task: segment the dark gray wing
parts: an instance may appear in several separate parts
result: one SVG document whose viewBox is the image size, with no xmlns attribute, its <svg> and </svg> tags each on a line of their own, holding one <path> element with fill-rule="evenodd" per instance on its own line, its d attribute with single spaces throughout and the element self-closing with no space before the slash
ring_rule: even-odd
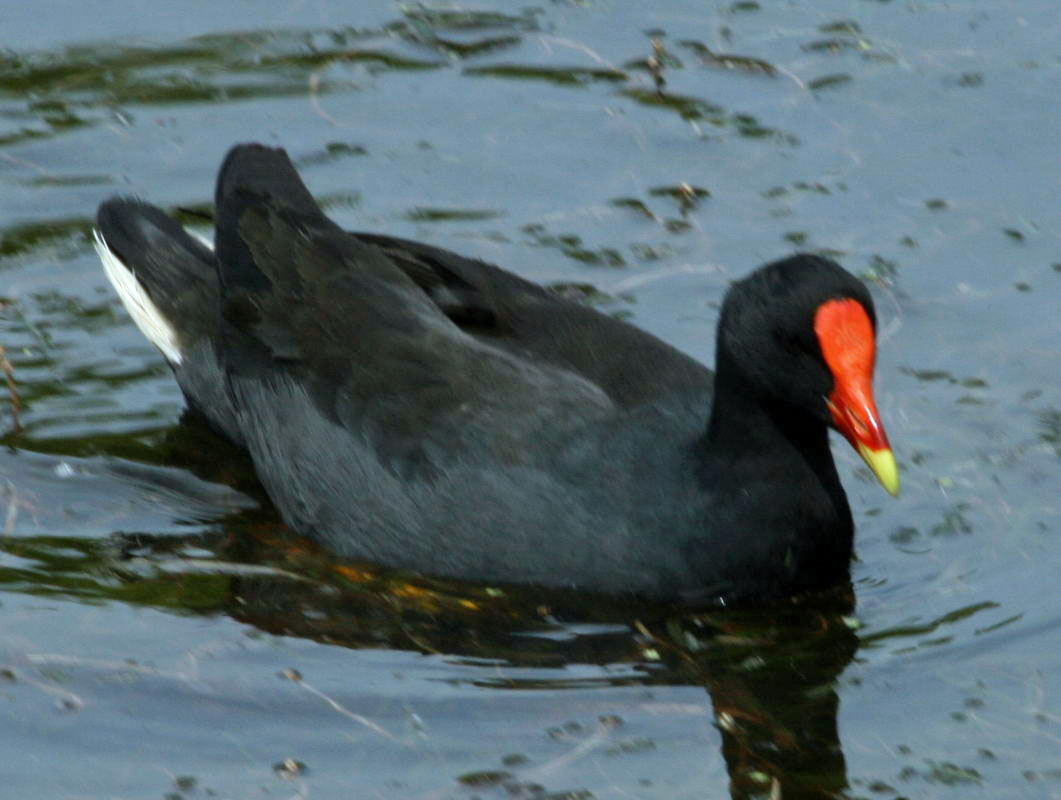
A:
<svg viewBox="0 0 1061 800">
<path fill-rule="evenodd" d="M 246 251 L 237 269 L 223 278 L 222 302 L 224 361 L 241 407 L 270 401 L 261 388 L 286 382 L 302 391 L 317 413 L 369 447 L 386 467 L 404 474 L 431 472 L 468 457 L 484 463 L 513 464 L 536 456 L 525 444 L 575 428 L 612 411 L 614 404 L 597 385 L 559 365 L 531 360 L 468 335 L 450 320 L 406 272 L 396 267 L 381 249 L 342 232 L 324 217 L 262 205 L 246 207 L 239 221 L 239 238 Z"/>
<path fill-rule="evenodd" d="M 487 263 L 413 241 L 373 234 L 353 233 L 358 240 L 377 247 L 433 300 L 443 313 L 466 332 L 519 355 L 563 367 L 596 384 L 620 406 L 631 407 L 658 400 L 668 395 L 710 393 L 713 379 L 708 368 L 650 334 Z"/>
</svg>

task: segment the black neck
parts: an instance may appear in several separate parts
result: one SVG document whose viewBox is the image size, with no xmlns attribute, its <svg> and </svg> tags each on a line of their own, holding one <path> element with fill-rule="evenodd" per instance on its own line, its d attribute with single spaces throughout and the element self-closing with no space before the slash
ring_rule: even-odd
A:
<svg viewBox="0 0 1061 800">
<path fill-rule="evenodd" d="M 839 481 L 829 444 L 828 429 L 825 424 L 798 407 L 772 398 L 763 398 L 743 377 L 741 373 L 723 360 L 718 366 L 712 410 L 705 437 L 706 448 L 712 455 L 731 465 L 747 460 L 753 463 L 765 459 L 786 464 L 794 471 L 810 468 L 842 512 L 849 514 L 846 497 Z"/>
<path fill-rule="evenodd" d="M 778 401 L 766 402 L 736 373 L 728 377 L 721 369 L 717 374 L 713 408 L 707 430 L 701 442 L 699 479 L 706 494 L 715 501 L 706 512 L 711 524 L 728 532 L 730 545 L 723 546 L 716 540 L 701 552 L 691 547 L 688 558 L 706 575 L 740 576 L 740 590 L 763 596 L 819 589 L 836 583 L 848 574 L 854 528 L 849 506 L 834 465 L 825 424 L 795 406 Z M 757 487 L 749 494 L 747 486 Z M 729 498 L 719 505 L 718 498 Z M 718 593 L 730 591 L 723 586 Z"/>
</svg>

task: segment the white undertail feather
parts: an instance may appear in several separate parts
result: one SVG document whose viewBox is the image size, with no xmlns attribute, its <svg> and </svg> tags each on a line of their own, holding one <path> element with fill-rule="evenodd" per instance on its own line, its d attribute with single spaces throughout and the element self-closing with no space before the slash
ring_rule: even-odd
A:
<svg viewBox="0 0 1061 800">
<path fill-rule="evenodd" d="M 187 230 L 185 231 L 191 236 L 197 240 L 207 248 L 212 251 L 214 250 L 214 244 L 213 239 L 206 234 L 197 231 Z"/>
<path fill-rule="evenodd" d="M 131 270 L 110 250 L 99 230 L 94 230 L 95 247 L 107 276 L 133 320 L 145 337 L 160 350 L 165 358 L 173 365 L 181 364 L 182 359 L 176 332 L 157 308 Z"/>
</svg>

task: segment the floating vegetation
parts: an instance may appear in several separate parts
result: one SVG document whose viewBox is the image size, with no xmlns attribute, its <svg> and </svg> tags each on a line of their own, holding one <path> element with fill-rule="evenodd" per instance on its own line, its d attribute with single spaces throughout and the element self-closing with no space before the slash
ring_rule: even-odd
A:
<svg viewBox="0 0 1061 800">
<path fill-rule="evenodd" d="M 652 212 L 644 202 L 636 198 L 628 197 L 612 199 L 609 203 L 612 207 L 629 209 L 638 213 L 650 219 L 656 219 L 656 215 Z"/>
<path fill-rule="evenodd" d="M 784 144 L 795 145 L 799 142 L 798 137 L 790 133 L 762 125 L 754 115 L 739 113 L 730 113 L 720 106 L 700 98 L 669 93 L 663 93 L 643 87 L 629 86 L 621 89 L 619 93 L 645 106 L 674 111 L 683 119 L 695 123 L 704 122 L 718 128 L 734 128 L 741 137 L 755 139 L 773 139 Z"/>
<path fill-rule="evenodd" d="M 18 180 L 19 184 L 30 187 L 69 187 L 109 185 L 113 181 L 109 175 L 40 175 Z"/>
<path fill-rule="evenodd" d="M 898 275 L 898 268 L 897 263 L 893 260 L 887 259 L 879 255 L 875 254 L 870 257 L 868 269 L 862 276 L 864 280 L 874 282 L 880 284 L 885 284 L 894 282 Z"/>
<path fill-rule="evenodd" d="M 699 98 L 668 93 L 662 94 L 656 91 L 638 87 L 629 87 L 622 90 L 621 94 L 643 105 L 651 107 L 657 107 L 677 112 L 683 119 L 695 121 L 711 119 L 721 121 L 725 119 L 725 112 L 721 107 Z"/>
<path fill-rule="evenodd" d="M 489 38 L 467 42 L 460 42 L 455 40 L 436 37 L 429 43 L 440 50 L 460 58 L 468 58 L 508 49 L 519 45 L 522 41 L 521 37 L 511 36 Z"/>
<path fill-rule="evenodd" d="M 576 67 L 546 67 L 511 64 L 501 64 L 481 67 L 468 67 L 463 70 L 463 75 L 513 79 L 542 81 L 558 85 L 567 85 L 582 86 L 597 81 L 622 82 L 627 80 L 627 74 L 619 70 Z"/>
<path fill-rule="evenodd" d="M 164 67 L 179 63 L 185 66 L 216 64 L 219 53 L 209 48 L 184 46 L 169 48 L 101 48 L 70 47 L 53 52 L 22 54 L 8 52 L 0 56 L 0 91 L 15 94 L 30 94 L 39 97 L 55 90 L 62 90 L 67 93 L 90 90 L 104 90 L 115 77 L 107 73 L 112 70 L 123 71 Z"/>
<path fill-rule="evenodd" d="M 858 49 L 858 43 L 847 39 L 827 39 L 804 44 L 800 48 L 805 52 L 810 52 L 836 54 L 848 50 Z"/>
<path fill-rule="evenodd" d="M 818 30 L 823 33 L 837 33 L 857 36 L 861 34 L 861 26 L 854 20 L 838 20 L 833 22 L 824 24 L 819 26 Z"/>
<path fill-rule="evenodd" d="M 92 224 L 87 218 L 69 218 L 22 224 L 0 230 L 0 258 L 6 258 L 26 253 L 47 244 L 57 243 L 70 245 L 70 250 L 75 250 L 90 240 Z"/>
<path fill-rule="evenodd" d="M 537 224 L 531 224 L 522 228 L 523 232 L 531 236 L 536 245 L 556 249 L 568 258 L 584 264 L 595 266 L 624 267 L 626 263 L 620 252 L 613 248 L 601 248 L 597 250 L 589 249 L 583 246 L 581 238 L 572 234 L 566 234 L 556 235 L 548 233 L 543 225 Z"/>
<path fill-rule="evenodd" d="M 981 389 L 989 386 L 986 380 L 977 377 L 967 378 L 958 378 L 948 371 L 927 369 L 921 370 L 903 366 L 899 371 L 904 374 L 909 375 L 923 382 L 945 382 L 952 385 L 959 385 L 968 389 Z"/>
<path fill-rule="evenodd" d="M 12 419 L 13 432 L 17 434 L 22 430 L 20 415 L 22 407 L 22 402 L 15 379 L 13 367 L 7 357 L 5 348 L 0 344 L 0 372 L 2 372 L 7 389 Z"/>
<path fill-rule="evenodd" d="M 683 217 L 687 216 L 690 211 L 694 209 L 700 200 L 712 196 L 707 189 L 683 182 L 679 184 L 656 187 L 648 190 L 648 194 L 653 197 L 665 197 L 677 201 L 679 210 Z M 621 197 L 613 199 L 608 203 L 613 207 L 628 209 L 654 221 L 661 222 L 669 232 L 683 232 L 691 226 L 685 220 L 661 220 L 659 216 L 654 213 L 644 201 L 633 197 Z"/>
<path fill-rule="evenodd" d="M 699 200 L 712 196 L 710 191 L 702 187 L 692 185 L 683 182 L 674 186 L 663 186 L 650 189 L 649 194 L 655 197 L 669 197 L 678 201 L 680 210 L 683 216 L 695 207 Z"/>
<path fill-rule="evenodd" d="M 634 243 L 628 246 L 635 258 L 642 262 L 653 262 L 673 256 L 675 252 L 674 248 L 670 245 L 666 243 L 656 245 L 652 245 L 645 243 Z"/>
<path fill-rule="evenodd" d="M 329 49 L 310 52 L 283 55 L 256 59 L 255 68 L 278 66 L 313 68 L 339 63 L 363 64 L 395 70 L 431 70 L 447 66 L 446 62 L 428 61 L 398 55 L 387 50 L 377 49 Z"/>
<path fill-rule="evenodd" d="M 982 776 L 975 768 L 965 767 L 949 762 L 938 762 L 931 760 L 926 760 L 928 769 L 920 775 L 929 783 L 951 786 L 966 784 L 982 784 Z"/>
<path fill-rule="evenodd" d="M 588 305 L 601 307 L 612 306 L 622 302 L 632 303 L 633 299 L 628 296 L 617 296 L 602 291 L 592 284 L 587 282 L 556 282 L 548 285 L 549 289 L 560 296 L 570 300 Z"/>
<path fill-rule="evenodd" d="M 1056 409 L 1050 408 L 1041 412 L 1038 417 L 1038 426 L 1039 430 L 1038 435 L 1041 440 L 1053 446 L 1060 457 L 1061 455 L 1061 412 Z"/>
<path fill-rule="evenodd" d="M 248 98 L 288 96 L 307 93 L 307 72 L 335 64 L 360 64 L 373 73 L 385 70 L 431 70 L 448 66 L 449 61 L 427 60 L 399 54 L 390 45 L 379 47 L 357 46 L 370 35 L 363 32 L 248 32 L 203 36 L 173 47 L 117 47 L 112 45 L 73 47 L 28 54 L 7 53 L 0 56 L 0 94 L 33 97 L 34 118 L 59 128 L 87 124 L 97 121 L 83 118 L 72 108 L 99 106 L 101 98 L 110 106 L 129 103 L 162 104 L 229 101 Z M 316 92 L 328 91 L 329 86 L 317 87 Z"/>
<path fill-rule="evenodd" d="M 811 81 L 807 84 L 808 88 L 815 91 L 834 88 L 847 83 L 853 80 L 852 76 L 847 73 L 835 73 L 818 78 Z"/>
<path fill-rule="evenodd" d="M 681 40 L 678 44 L 694 53 L 705 65 L 743 71 L 755 74 L 761 74 L 773 77 L 778 73 L 778 69 L 768 62 L 757 58 L 739 55 L 716 53 L 701 42 L 694 40 Z"/>
<path fill-rule="evenodd" d="M 428 46 L 452 56 L 464 59 L 512 48 L 519 45 L 524 38 L 516 34 L 540 30 L 537 18 L 539 11 L 531 10 L 517 16 L 491 12 L 463 10 L 443 10 L 418 7 L 403 9 L 404 19 L 384 26 L 384 34 L 391 36 L 396 35 L 407 42 Z M 455 38 L 452 34 L 467 34 L 499 30 L 513 32 L 506 35 L 496 35 L 483 38 L 463 39 Z M 443 32 L 451 35 L 442 36 Z"/>
<path fill-rule="evenodd" d="M 652 38 L 653 54 L 646 60 L 645 65 L 652 76 L 658 93 L 662 94 L 666 83 L 663 72 L 665 67 L 676 68 L 681 68 L 681 62 L 665 51 L 661 37 Z"/>
<path fill-rule="evenodd" d="M 418 207 L 404 214 L 405 218 L 412 221 L 421 222 L 471 221 L 492 219 L 501 216 L 501 212 L 490 210 L 460 209 L 454 209 L 423 207 Z"/>
<path fill-rule="evenodd" d="M 691 229 L 692 227 L 691 223 L 684 219 L 669 219 L 664 222 L 664 228 L 671 233 L 682 233 Z"/>
<path fill-rule="evenodd" d="M 833 34 L 825 39 L 818 40 L 804 44 L 800 48 L 805 52 L 837 54 L 850 50 L 869 51 L 871 47 L 870 43 L 862 36 L 862 28 L 855 20 L 843 19 L 821 25 L 818 29 L 823 34 Z"/>
<path fill-rule="evenodd" d="M 518 15 L 475 10 L 439 9 L 418 5 L 414 7 L 405 7 L 401 10 L 405 20 L 388 24 L 385 28 L 388 32 L 401 34 L 410 33 L 422 33 L 427 30 L 466 31 L 477 31 L 501 28 L 529 32 L 540 30 L 538 19 L 542 9 L 528 9 Z"/>
<path fill-rule="evenodd" d="M 324 151 L 301 157 L 296 161 L 296 165 L 300 167 L 323 164 L 344 158 L 364 156 L 368 154 L 368 150 L 364 146 L 343 142 L 330 142 L 325 145 Z"/>
</svg>

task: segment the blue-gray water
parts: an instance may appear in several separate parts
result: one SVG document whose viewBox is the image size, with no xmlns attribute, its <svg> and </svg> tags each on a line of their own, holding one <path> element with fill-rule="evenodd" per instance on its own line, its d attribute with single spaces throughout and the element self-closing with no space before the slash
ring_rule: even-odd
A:
<svg viewBox="0 0 1061 800">
<path fill-rule="evenodd" d="M 399 3 L 395 2 L 78 2 L 7 3 L 0 15 L 0 334 L 23 405 L 21 434 L 13 433 L 6 386 L 0 383 L 0 784 L 11 797 L 405 797 L 700 798 L 704 797 L 1061 798 L 1061 492 L 1061 211 L 1057 172 L 1061 23 L 1054 0 L 706 2 Z M 218 163 L 231 144 L 249 139 L 285 146 L 338 223 L 418 239 L 486 259 L 542 282 L 592 285 L 599 302 L 710 364 L 718 302 L 728 282 L 762 262 L 799 249 L 828 252 L 873 287 L 882 327 L 876 395 L 903 471 L 903 496 L 891 501 L 841 442 L 835 450 L 858 524 L 854 612 L 641 620 L 639 609 L 584 610 L 585 622 L 551 616 L 556 597 L 500 598 L 487 587 L 454 587 L 336 566 L 277 537 L 269 510 L 248 511 L 255 489 L 239 465 L 177 427 L 183 402 L 159 355 L 141 338 L 101 274 L 88 236 L 97 203 L 113 193 L 136 193 L 162 206 L 208 210 Z M 683 182 L 711 193 L 683 210 L 674 190 Z M 662 42 L 663 95 L 644 66 Z"/>
</svg>

